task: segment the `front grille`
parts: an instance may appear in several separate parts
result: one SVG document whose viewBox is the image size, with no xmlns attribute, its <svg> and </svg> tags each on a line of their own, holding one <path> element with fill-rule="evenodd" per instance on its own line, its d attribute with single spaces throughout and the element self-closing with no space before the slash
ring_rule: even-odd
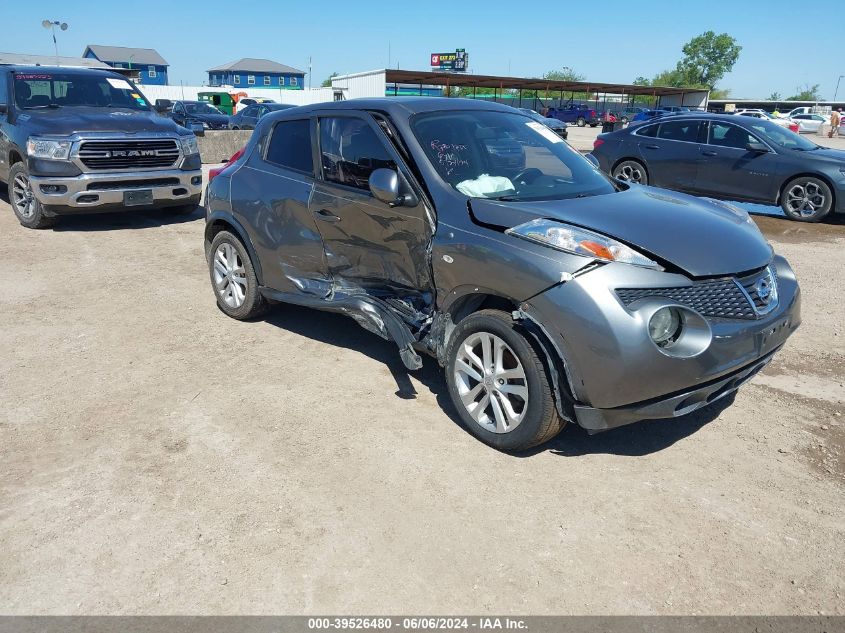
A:
<svg viewBox="0 0 845 633">
<path fill-rule="evenodd" d="M 753 303 L 758 314 L 764 314 L 772 310 L 777 304 L 777 279 L 775 269 L 771 266 L 750 275 L 738 279 Z M 759 293 L 764 290 L 764 297 Z"/>
<path fill-rule="evenodd" d="M 179 157 L 180 153 L 177 142 L 171 138 L 160 140 L 126 140 L 82 141 L 78 154 L 81 161 L 85 166 L 94 170 L 145 168 L 173 166 Z"/>
<path fill-rule="evenodd" d="M 104 182 L 94 182 L 89 184 L 86 189 L 89 191 L 112 190 L 116 190 L 138 188 L 149 188 L 170 186 L 180 184 L 179 178 L 160 178 L 158 179 L 136 180 L 108 181 Z"/>
<path fill-rule="evenodd" d="M 757 315 L 749 300 L 732 278 L 698 282 L 689 286 L 662 288 L 617 289 L 616 292 L 622 302 L 626 307 L 638 300 L 646 298 L 660 297 L 689 307 L 704 316 L 720 318 L 743 319 L 756 319 Z"/>
</svg>

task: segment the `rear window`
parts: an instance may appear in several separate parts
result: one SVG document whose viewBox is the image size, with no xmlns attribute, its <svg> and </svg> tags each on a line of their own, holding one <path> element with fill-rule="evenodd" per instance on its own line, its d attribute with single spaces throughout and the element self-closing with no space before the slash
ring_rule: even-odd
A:
<svg viewBox="0 0 845 633">
<path fill-rule="evenodd" d="M 659 126 L 657 125 L 647 125 L 649 126 L 644 126 L 636 132 L 637 135 L 649 137 L 655 137 Z"/>
<path fill-rule="evenodd" d="M 309 120 L 281 121 L 274 126 L 266 154 L 266 160 L 279 166 L 312 175 L 314 170 L 313 165 L 310 124 Z"/>
<path fill-rule="evenodd" d="M 682 120 L 664 122 L 659 125 L 658 138 L 669 140 L 689 142 L 698 142 L 699 130 L 700 125 L 699 121 Z"/>
</svg>

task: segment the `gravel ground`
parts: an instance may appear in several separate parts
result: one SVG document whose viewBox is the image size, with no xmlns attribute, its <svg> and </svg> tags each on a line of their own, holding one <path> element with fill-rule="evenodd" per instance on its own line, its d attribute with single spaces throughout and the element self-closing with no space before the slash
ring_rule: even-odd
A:
<svg viewBox="0 0 845 633">
<path fill-rule="evenodd" d="M 341 316 L 281 306 L 262 322 L 237 323 L 216 310 L 203 257 L 201 214 L 179 221 L 157 212 L 69 218 L 52 231 L 28 231 L 18 226 L 5 200 L 0 200 L 0 232 L 6 281 L 0 299 L 0 614 L 454 613 L 591 614 L 845 614 L 845 504 L 845 304 L 837 291 L 845 268 L 845 223 L 805 226 L 774 217 L 756 218 L 778 252 L 790 258 L 803 286 L 803 326 L 773 363 L 727 403 L 679 420 L 645 422 L 591 437 L 571 424 L 555 441 L 518 458 L 482 446 L 457 424 L 439 369 L 428 358 L 422 370 L 408 374 L 391 346 Z"/>
</svg>

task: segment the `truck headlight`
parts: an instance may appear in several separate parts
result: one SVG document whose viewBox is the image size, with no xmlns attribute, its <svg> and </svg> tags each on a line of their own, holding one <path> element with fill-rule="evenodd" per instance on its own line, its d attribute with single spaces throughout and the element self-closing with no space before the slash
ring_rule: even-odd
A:
<svg viewBox="0 0 845 633">
<path fill-rule="evenodd" d="M 664 270 L 659 264 L 617 240 L 583 228 L 557 221 L 544 219 L 536 219 L 509 229 L 505 233 L 524 239 L 542 244 L 562 251 L 603 260 L 625 263 L 660 270 Z"/>
<path fill-rule="evenodd" d="M 71 145 L 71 141 L 67 140 L 60 140 L 46 139 L 35 137 L 30 137 L 27 141 L 27 152 L 30 157 L 36 158 L 58 160 L 66 160 L 69 156 Z"/>
<path fill-rule="evenodd" d="M 180 137 L 180 141 L 183 154 L 187 156 L 199 153 L 198 144 L 196 136 L 192 134 Z"/>
</svg>

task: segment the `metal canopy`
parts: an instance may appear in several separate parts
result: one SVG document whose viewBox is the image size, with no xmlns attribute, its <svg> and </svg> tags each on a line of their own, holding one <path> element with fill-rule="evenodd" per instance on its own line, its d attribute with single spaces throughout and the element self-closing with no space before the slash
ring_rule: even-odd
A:
<svg viewBox="0 0 845 633">
<path fill-rule="evenodd" d="M 386 84 L 394 83 L 421 84 L 454 87 L 478 87 L 499 89 L 538 90 L 553 92 L 598 92 L 610 94 L 657 96 L 679 95 L 708 91 L 704 89 L 669 87 L 647 86 L 593 82 L 583 82 L 548 80 L 537 78 L 523 78 L 439 72 L 386 69 Z"/>
</svg>

